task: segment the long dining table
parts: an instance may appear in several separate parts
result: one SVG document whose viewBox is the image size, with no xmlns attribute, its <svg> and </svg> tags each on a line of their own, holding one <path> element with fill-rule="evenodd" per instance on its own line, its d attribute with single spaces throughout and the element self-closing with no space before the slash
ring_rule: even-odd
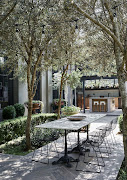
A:
<svg viewBox="0 0 127 180">
<path fill-rule="evenodd" d="M 88 114 L 82 113 L 78 113 L 80 114 L 73 115 L 77 117 L 82 117 L 82 120 L 69 120 L 68 117 L 63 118 L 49 122 L 42 124 L 36 126 L 36 128 L 40 128 L 53 129 L 60 129 L 64 130 L 65 138 L 65 144 L 64 151 L 64 155 L 56 161 L 55 160 L 52 164 L 54 165 L 62 162 L 66 164 L 67 167 L 71 167 L 71 162 L 76 162 L 79 160 L 74 158 L 70 156 L 67 150 L 67 131 L 69 130 L 76 131 L 78 132 L 78 136 L 77 145 L 74 149 L 78 150 L 79 152 L 80 153 L 81 153 L 80 140 L 79 133 L 82 128 L 86 126 L 87 128 L 87 136 L 86 141 L 89 140 L 89 136 L 88 125 L 97 120 L 105 116 L 107 114 L 94 114 L 92 113 Z"/>
</svg>

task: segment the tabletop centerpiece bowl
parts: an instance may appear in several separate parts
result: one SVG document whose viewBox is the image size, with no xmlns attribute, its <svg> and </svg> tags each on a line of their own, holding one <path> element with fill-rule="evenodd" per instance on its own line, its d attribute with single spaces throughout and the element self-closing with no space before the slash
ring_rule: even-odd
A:
<svg viewBox="0 0 127 180">
<path fill-rule="evenodd" d="M 84 116 L 71 116 L 67 117 L 68 120 L 75 121 L 80 121 L 84 119 L 86 117 Z"/>
</svg>

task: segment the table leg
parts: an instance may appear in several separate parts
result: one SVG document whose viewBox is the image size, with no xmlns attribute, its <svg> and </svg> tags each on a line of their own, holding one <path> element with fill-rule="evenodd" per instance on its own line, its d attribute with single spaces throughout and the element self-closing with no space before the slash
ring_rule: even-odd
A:
<svg viewBox="0 0 127 180">
<path fill-rule="evenodd" d="M 83 141 L 82 144 L 86 144 L 84 143 L 89 142 L 90 144 L 91 141 L 89 139 L 89 129 L 88 125 L 86 126 L 87 130 L 86 128 L 87 133 L 87 137 L 86 140 Z M 85 149 L 85 152 L 90 152 L 90 149 Z"/>
<path fill-rule="evenodd" d="M 83 152 L 83 149 L 85 148 L 81 147 L 80 138 L 79 134 L 80 130 L 78 130 L 77 141 L 77 146 L 75 147 L 70 151 L 68 151 L 68 153 L 77 152 L 79 152 L 82 156 Z"/>
<path fill-rule="evenodd" d="M 77 162 L 80 160 L 76 159 L 72 158 L 74 157 L 68 156 L 67 147 L 67 133 L 65 129 L 65 145 L 64 156 L 62 156 L 59 160 L 55 161 L 52 163 L 53 165 L 58 164 L 61 162 L 66 163 L 67 168 L 68 167 L 69 167 L 73 166 L 69 163 L 71 162 Z"/>
<path fill-rule="evenodd" d="M 80 140 L 79 134 L 80 130 L 78 130 L 78 135 L 77 146 L 75 147 L 70 151 L 67 153 L 78 152 L 81 154 L 79 155 L 83 155 L 83 153 L 84 147 L 83 149 L 82 145 L 83 144 L 87 142 L 89 142 L 89 130 L 88 125 L 86 126 L 87 130 L 86 128 L 87 132 L 87 136 L 86 140 L 82 142 L 83 143 L 81 145 Z M 87 149 L 86 148 L 85 152 L 89 152 L 91 150 Z"/>
</svg>

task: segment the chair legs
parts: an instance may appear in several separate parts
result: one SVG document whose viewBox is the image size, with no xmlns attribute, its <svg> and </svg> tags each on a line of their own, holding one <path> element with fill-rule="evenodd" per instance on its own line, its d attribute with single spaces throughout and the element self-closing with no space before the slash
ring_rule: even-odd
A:
<svg viewBox="0 0 127 180">
<path fill-rule="evenodd" d="M 84 157 L 82 162 L 85 164 L 89 165 L 87 166 L 93 165 L 97 167 L 97 170 L 94 171 L 94 170 L 87 169 L 83 170 L 80 168 L 78 168 L 80 162 L 81 164 L 81 161 L 80 161 L 76 163 L 76 168 L 75 166 L 76 171 L 90 172 L 95 173 L 100 173 L 101 171 L 101 166 L 104 167 L 105 165 L 102 154 L 99 147 L 97 148 L 96 146 L 96 148 L 90 144 L 89 144 L 91 148 L 92 148 L 95 155 L 96 156 L 91 156 L 89 151 L 88 153 L 88 158 L 91 157 L 95 157 L 97 162 L 97 163 L 86 161 L 86 157 L 87 159 L 86 154 L 88 152 L 85 152 L 86 150 L 86 146 L 84 146 L 84 153 L 85 154 L 81 155 L 79 154 L 78 160 L 79 158 L 80 160 L 80 156 L 83 156 Z M 100 164 L 100 158 L 102 162 Z M 99 155 L 98 153 L 99 151 Z"/>
<path fill-rule="evenodd" d="M 57 149 L 56 142 L 55 141 L 53 142 L 49 144 L 45 145 L 45 147 L 41 147 L 41 148 L 36 150 L 33 152 L 32 161 L 39 162 L 45 164 L 49 164 L 50 157 L 50 153 L 52 152 L 53 153 L 54 152 L 58 155 L 54 157 L 60 158 L 59 157 L 59 153 Z M 54 142 L 54 150 L 51 151 L 51 148 L 52 150 L 53 144 Z M 48 160 L 44 161 L 45 157 L 47 159 Z"/>
</svg>

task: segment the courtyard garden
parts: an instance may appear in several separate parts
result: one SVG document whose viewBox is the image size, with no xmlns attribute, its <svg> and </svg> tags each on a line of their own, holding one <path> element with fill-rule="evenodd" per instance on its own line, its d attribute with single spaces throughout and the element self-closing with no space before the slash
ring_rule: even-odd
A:
<svg viewBox="0 0 127 180">
<path fill-rule="evenodd" d="M 84 129 L 87 134 L 87 140 L 84 142 L 95 147 L 96 141 L 88 141 L 89 126 L 94 118 L 97 120 L 99 116 L 103 117 L 104 112 L 108 113 L 108 108 L 111 107 L 115 109 L 115 99 L 114 90 L 116 90 L 118 103 L 122 109 L 122 115 L 118 119 L 120 130 L 119 135 L 123 144 L 121 151 L 124 149 L 124 160 L 117 178 L 121 180 L 127 179 L 127 84 L 127 30 L 126 26 L 127 22 L 127 0 L 102 0 L 84 0 L 80 1 L 74 0 L 23 0 L 1 0 L 0 3 L 1 10 L 0 15 L 0 106 L 2 113 L 2 120 L 0 123 L 0 155 L 4 154 L 25 155 L 51 142 L 41 140 L 53 138 L 57 139 L 62 136 L 65 136 L 65 155 L 61 160 L 70 167 L 70 163 L 71 159 L 68 155 L 67 146 L 67 141 L 66 137 L 70 129 L 78 132 L 78 150 L 80 149 L 79 130 Z M 85 86 L 89 91 L 93 90 L 91 94 L 87 94 L 88 99 L 92 97 L 96 100 L 89 101 L 90 106 L 95 108 L 95 116 L 90 113 L 87 123 L 82 121 L 79 122 L 69 121 L 67 117 L 81 112 L 82 104 L 82 100 L 84 103 L 84 114 L 85 112 Z M 40 129 L 35 127 L 40 125 L 44 126 L 48 121 L 51 128 Z M 99 94 L 100 88 L 104 90 L 113 90 L 104 95 Z M 106 136 L 107 127 L 106 125 L 103 134 L 101 129 L 99 138 Z M 77 87 L 83 86 L 83 92 L 77 92 Z M 103 80 L 104 76 L 110 79 L 113 75 L 115 80 Z M 99 98 L 96 98 L 94 90 L 97 89 Z M 84 81 L 82 77 L 87 77 L 89 81 Z M 81 105 L 81 108 L 77 107 L 78 101 Z M 93 77 L 98 77 L 99 80 L 91 79 Z M 100 169 L 100 164 L 98 161 L 98 166 Z M 79 96 L 81 99 L 75 99 Z M 79 159 L 82 153 L 79 153 Z M 56 90 L 56 94 L 52 93 Z M 57 122 L 55 126 L 53 122 Z M 51 127 L 54 126 L 56 130 Z"/>
</svg>

